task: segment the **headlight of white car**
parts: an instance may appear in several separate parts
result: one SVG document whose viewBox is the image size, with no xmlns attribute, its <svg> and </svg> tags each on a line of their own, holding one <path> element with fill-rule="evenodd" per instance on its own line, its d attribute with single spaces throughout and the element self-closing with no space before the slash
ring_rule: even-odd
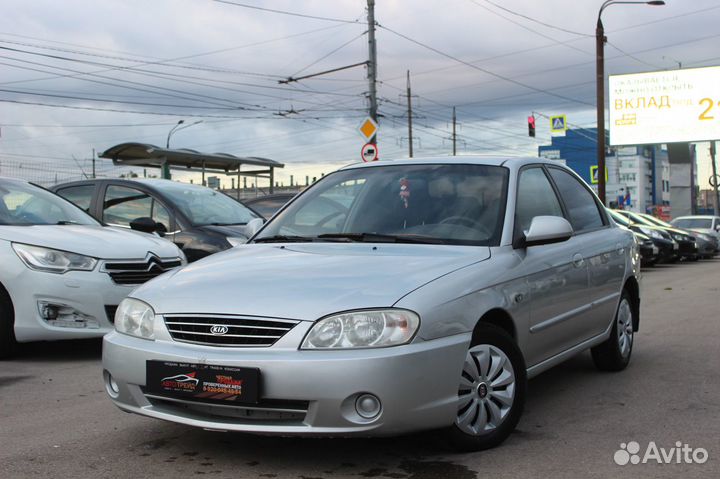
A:
<svg viewBox="0 0 720 479">
<path fill-rule="evenodd" d="M 149 305 L 139 300 L 131 298 L 126 298 L 120 302 L 116 311 L 114 324 L 117 331 L 129 335 L 152 340 L 154 339 L 154 326 L 155 312 Z"/>
<path fill-rule="evenodd" d="M 95 267 L 97 263 L 96 259 L 91 257 L 69 252 L 42 247 L 18 243 L 13 243 L 12 247 L 21 260 L 31 269 L 40 271 L 60 274 L 75 270 L 80 271 L 92 271 Z"/>
<path fill-rule="evenodd" d="M 335 315 L 319 320 L 311 329 L 306 336 L 300 349 L 331 349 L 372 348 L 394 346 L 407 343 L 413 338 L 420 324 L 420 317 L 412 311 L 398 309 L 354 311 Z"/>
</svg>

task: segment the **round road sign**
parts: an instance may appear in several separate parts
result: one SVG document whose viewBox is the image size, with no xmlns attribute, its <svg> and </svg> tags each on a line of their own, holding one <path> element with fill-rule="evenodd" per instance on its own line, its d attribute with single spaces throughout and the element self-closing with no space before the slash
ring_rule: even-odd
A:
<svg viewBox="0 0 720 479">
<path fill-rule="evenodd" d="M 715 174 L 717 175 L 712 176 L 709 178 L 709 182 L 710 186 L 715 187 L 719 185 L 720 185 L 720 175 L 719 175 Z"/>
<path fill-rule="evenodd" d="M 362 147 L 361 152 L 361 157 L 364 162 L 370 162 L 378 160 L 378 152 L 377 145 L 373 143 L 367 143 Z"/>
</svg>

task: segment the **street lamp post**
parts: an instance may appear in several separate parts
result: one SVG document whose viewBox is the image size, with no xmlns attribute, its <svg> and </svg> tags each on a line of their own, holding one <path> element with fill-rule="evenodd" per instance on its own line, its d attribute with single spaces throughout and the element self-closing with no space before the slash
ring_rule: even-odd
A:
<svg viewBox="0 0 720 479">
<path fill-rule="evenodd" d="M 599 10 L 596 29 L 596 83 L 597 97 L 596 101 L 597 117 L 597 155 L 598 177 L 598 194 L 603 204 L 606 204 L 605 152 L 605 124 L 604 105 L 605 101 L 604 64 L 604 45 L 607 40 L 604 33 L 604 27 L 601 18 L 604 9 L 611 5 L 618 4 L 633 4 L 657 6 L 665 5 L 665 2 L 661 0 L 653 1 L 628 1 L 606 0 Z"/>
<path fill-rule="evenodd" d="M 166 143 L 166 148 L 169 149 L 171 136 L 177 131 L 184 129 L 203 122 L 203 120 L 199 120 L 189 124 L 185 124 L 185 120 L 179 120 L 168 133 Z M 162 179 L 171 179 L 170 171 L 169 166 L 166 161 L 162 166 Z"/>
</svg>

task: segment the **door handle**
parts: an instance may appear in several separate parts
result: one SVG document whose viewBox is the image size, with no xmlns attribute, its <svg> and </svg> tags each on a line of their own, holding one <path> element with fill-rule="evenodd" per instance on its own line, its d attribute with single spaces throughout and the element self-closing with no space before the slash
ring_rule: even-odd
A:
<svg viewBox="0 0 720 479">
<path fill-rule="evenodd" d="M 582 267 L 584 264 L 584 259 L 582 255 L 578 253 L 577 253 L 573 256 L 572 261 L 573 265 L 577 268 Z"/>
<path fill-rule="evenodd" d="M 616 246 L 616 250 L 619 256 L 622 256 L 624 253 L 624 248 L 622 244 L 618 243 Z"/>
</svg>

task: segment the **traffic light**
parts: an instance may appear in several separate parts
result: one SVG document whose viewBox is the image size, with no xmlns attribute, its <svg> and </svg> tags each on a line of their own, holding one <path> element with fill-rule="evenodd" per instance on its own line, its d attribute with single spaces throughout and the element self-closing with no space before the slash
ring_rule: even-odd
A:
<svg viewBox="0 0 720 479">
<path fill-rule="evenodd" d="M 532 115 L 528 117 L 528 133 L 530 137 L 535 137 L 535 126 L 536 128 L 535 117 Z"/>
</svg>

